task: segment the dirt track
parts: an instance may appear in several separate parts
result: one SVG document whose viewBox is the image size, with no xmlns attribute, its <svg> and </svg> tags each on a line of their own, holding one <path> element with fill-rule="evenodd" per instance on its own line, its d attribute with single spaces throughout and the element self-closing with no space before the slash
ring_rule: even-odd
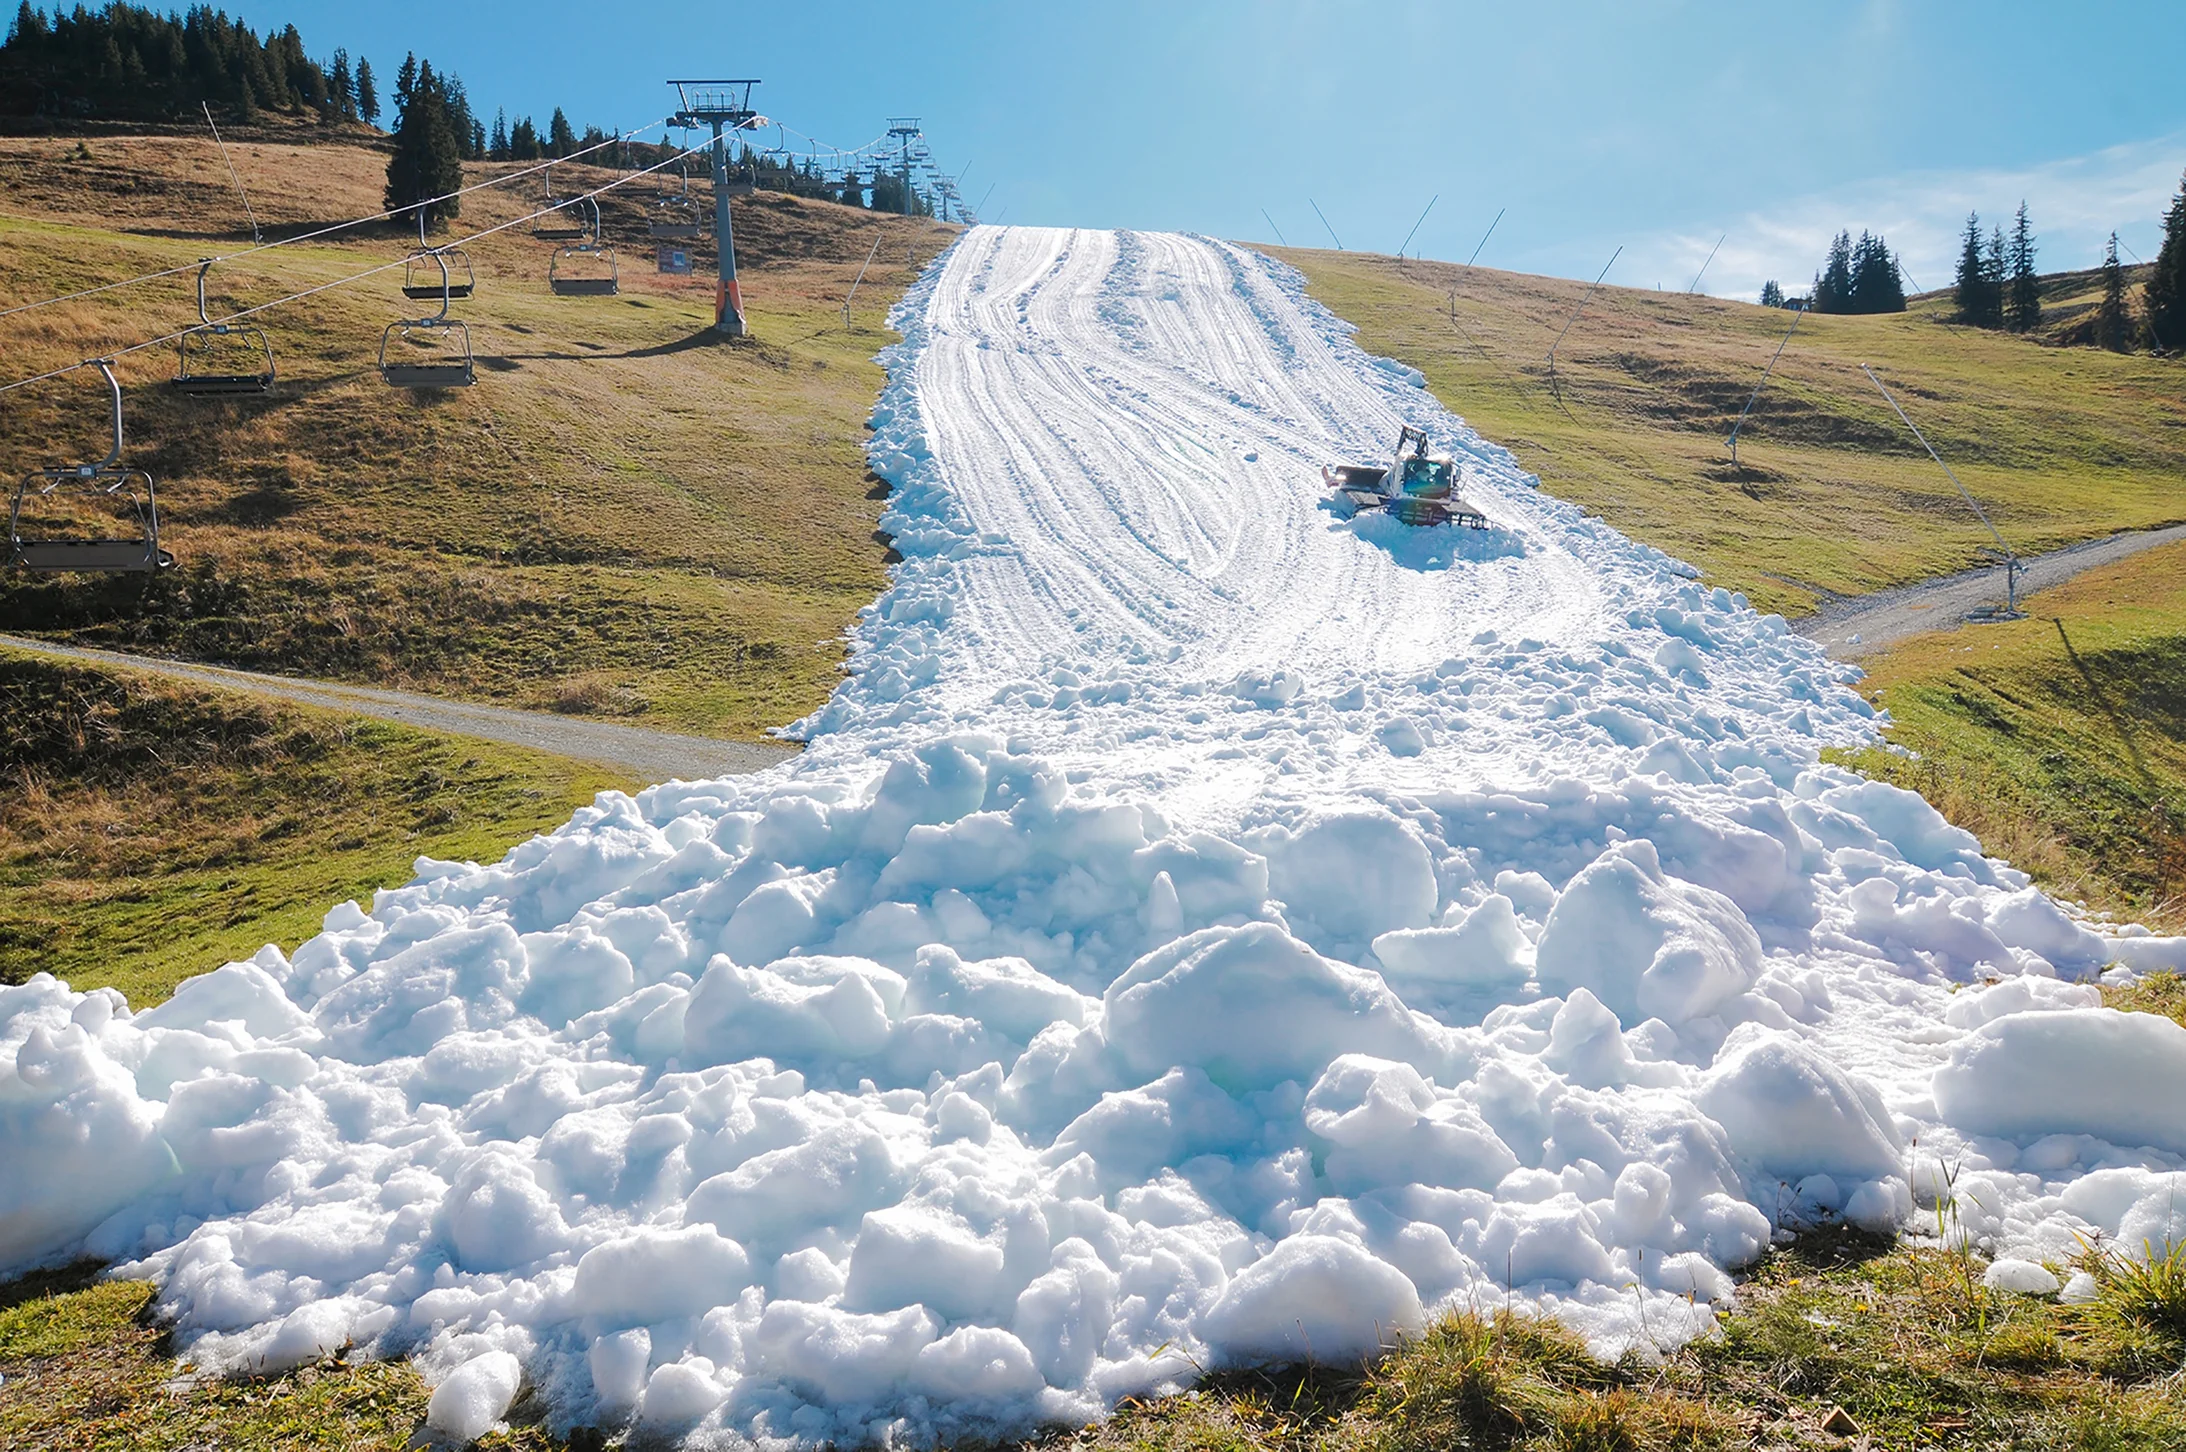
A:
<svg viewBox="0 0 2186 1452">
<path fill-rule="evenodd" d="M 699 780 L 763 770 L 795 755 L 795 748 L 715 740 L 607 723 L 451 701 L 420 694 L 285 677 L 166 660 L 126 653 L 57 645 L 0 634 L 0 646 L 100 665 L 114 665 L 417 727 L 530 748 L 619 768 L 648 783 L 673 779 Z"/>
<path fill-rule="evenodd" d="M 1911 635 L 1960 627 L 1970 611 L 1985 606 L 2001 606 L 2006 593 L 2002 567 L 1987 567 L 1868 595 L 1830 597 L 1816 614 L 1794 622 L 1794 629 L 1840 658 L 1855 659 L 1882 650 Z M 2018 592 L 2023 606 L 2028 595 L 2062 584 L 2083 572 L 2167 543 L 2186 541 L 2186 524 L 2109 536 L 2022 560 Z"/>
</svg>

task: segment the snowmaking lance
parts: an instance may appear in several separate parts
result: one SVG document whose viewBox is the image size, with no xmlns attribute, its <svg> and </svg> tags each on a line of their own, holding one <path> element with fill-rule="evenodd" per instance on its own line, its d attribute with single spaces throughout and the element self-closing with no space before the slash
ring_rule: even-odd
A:
<svg viewBox="0 0 2186 1452">
<path fill-rule="evenodd" d="M 1477 529 L 1487 529 L 1487 519 L 1477 508 L 1454 493 L 1458 469 L 1449 457 L 1430 453 L 1426 432 L 1408 425 L 1402 427 L 1392 464 L 1384 466 L 1348 464 L 1323 467 L 1322 475 L 1334 498 L 1345 502 L 1353 514 L 1378 510 L 1386 511 L 1408 526 L 1427 526 L 1454 523 Z"/>
</svg>

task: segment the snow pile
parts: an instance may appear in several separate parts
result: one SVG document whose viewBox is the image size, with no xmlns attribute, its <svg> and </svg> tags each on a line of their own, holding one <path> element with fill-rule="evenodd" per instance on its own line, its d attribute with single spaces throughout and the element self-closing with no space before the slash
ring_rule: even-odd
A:
<svg viewBox="0 0 2186 1452">
<path fill-rule="evenodd" d="M 0 1267 L 92 1253 L 151 1274 L 199 1365 L 278 1369 L 340 1351 L 419 1355 L 437 1382 L 429 1422 L 460 1441 L 530 1404 L 560 1425 L 641 1423 L 653 1436 L 847 1443 L 1002 1432 L 1086 1417 L 1225 1363 L 1361 1357 L 1444 1308 L 1510 1302 L 1562 1316 L 1606 1355 L 1697 1335 L 1777 1229 L 1836 1216 L 1887 1229 L 1957 1194 L 1963 1231 L 2009 1257 L 1998 1283 L 2024 1284 L 2094 1231 L 2130 1246 L 2186 1237 L 2186 1150 L 2170 1108 L 2186 1085 L 2186 1030 L 2101 1010 L 2082 979 L 2111 963 L 2186 963 L 2186 942 L 2102 931 L 2047 901 L 1913 796 L 1816 763 L 1820 745 L 1864 739 L 1871 717 L 1836 669 L 1782 626 L 1554 500 L 1305 300 L 1296 276 L 1237 249 L 1191 238 L 974 230 L 907 301 L 873 446 L 904 565 L 859 629 L 854 676 L 811 723 L 807 755 L 764 776 L 611 795 L 492 866 L 421 861 L 412 884 L 330 912 L 318 938 L 207 974 L 148 1012 L 40 977 L 0 1000 Z M 1401 418 L 1453 446 L 1502 543 L 1385 541 L 1319 510 L 1315 464 L 1383 449 Z"/>
</svg>

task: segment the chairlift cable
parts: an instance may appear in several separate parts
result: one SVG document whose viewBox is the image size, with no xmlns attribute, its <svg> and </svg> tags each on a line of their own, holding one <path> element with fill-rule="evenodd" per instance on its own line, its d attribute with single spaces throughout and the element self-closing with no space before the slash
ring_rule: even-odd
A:
<svg viewBox="0 0 2186 1452">
<path fill-rule="evenodd" d="M 318 230 L 213 257 L 214 263 L 227 263 L 267 251 L 317 239 L 372 222 L 386 220 L 415 209 L 428 207 L 522 178 L 560 162 L 566 162 L 616 142 L 613 138 L 565 156 L 463 187 L 449 193 L 334 224 Z M 33 302 L 0 309 L 1 318 L 194 271 L 201 263 L 193 262 Z M 650 123 L 638 131 L 652 129 Z"/>
<path fill-rule="evenodd" d="M 228 314 L 212 322 L 225 325 L 405 266 L 412 260 L 409 255 L 382 264 Z M 592 191 L 557 200 L 560 205 L 587 200 L 623 186 L 710 147 L 711 141 L 677 154 L 637 172 L 626 174 Z M 442 244 L 449 248 L 460 247 L 529 223 L 557 209 L 550 206 Z M 102 350 L 98 357 L 109 360 L 169 344 L 205 324 L 194 323 L 182 329 L 115 349 Z M 0 385 L 0 395 L 92 366 L 98 359 L 86 357 L 72 364 Z"/>
</svg>

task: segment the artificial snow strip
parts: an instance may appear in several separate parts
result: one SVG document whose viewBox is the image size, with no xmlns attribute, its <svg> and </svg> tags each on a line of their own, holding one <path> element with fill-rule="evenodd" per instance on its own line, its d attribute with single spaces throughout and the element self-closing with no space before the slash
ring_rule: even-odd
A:
<svg viewBox="0 0 2186 1452">
<path fill-rule="evenodd" d="M 2027 1285 L 2089 1237 L 2158 1245 L 2186 1234 L 2186 1029 L 2100 1008 L 2091 976 L 2186 964 L 2186 942 L 2095 922 L 2046 898 L 1915 796 L 1817 762 L 1821 747 L 1872 740 L 1875 722 L 1842 668 L 1746 603 L 1556 500 L 1306 297 L 1295 272 L 1200 237 L 983 228 L 968 232 L 902 303 L 870 458 L 895 489 L 885 524 L 906 559 L 856 630 L 851 677 L 801 730 L 808 752 L 765 775 L 612 794 L 491 866 L 421 860 L 413 883 L 334 910 L 311 942 L 196 978 L 149 1011 L 42 976 L 0 998 L 0 1269 L 93 1255 L 154 1279 L 188 1358 L 209 1369 L 279 1370 L 334 1353 L 417 1356 L 436 1383 L 429 1421 L 458 1440 L 493 1426 L 521 1395 L 555 1427 L 623 1424 L 690 1441 L 901 1442 L 1074 1422 L 1229 1363 L 1358 1359 L 1448 1307 L 1514 1305 L 1563 1318 L 1605 1356 L 1700 1336 L 1774 1233 L 1837 1217 L 1881 1230 L 1946 1217 Z M 1382 451 L 1404 421 L 1454 452 L 1487 531 L 1340 519 L 1319 506 L 1318 464 Z"/>
</svg>

